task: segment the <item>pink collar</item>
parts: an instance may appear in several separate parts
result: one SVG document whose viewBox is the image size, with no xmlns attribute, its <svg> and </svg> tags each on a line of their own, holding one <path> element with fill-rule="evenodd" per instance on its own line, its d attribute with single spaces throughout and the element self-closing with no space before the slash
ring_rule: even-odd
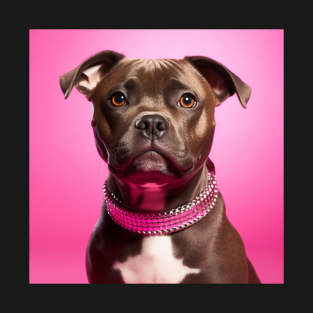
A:
<svg viewBox="0 0 313 313">
<path fill-rule="evenodd" d="M 128 230 L 139 234 L 148 235 L 166 235 L 187 228 L 200 220 L 209 213 L 215 204 L 218 196 L 218 191 L 216 183 L 215 174 L 212 172 L 208 172 L 208 183 L 205 189 L 193 200 L 174 209 L 164 211 L 160 213 L 139 213 L 129 210 L 113 193 L 109 191 L 107 185 L 104 183 L 104 192 L 106 204 L 106 209 L 111 218 L 120 226 Z"/>
</svg>

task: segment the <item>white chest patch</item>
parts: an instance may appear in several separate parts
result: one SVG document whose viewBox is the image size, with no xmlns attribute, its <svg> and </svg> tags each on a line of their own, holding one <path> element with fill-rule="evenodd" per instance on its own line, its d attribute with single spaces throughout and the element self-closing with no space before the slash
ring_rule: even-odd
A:
<svg viewBox="0 0 313 313">
<path fill-rule="evenodd" d="M 140 284 L 149 283 L 178 283 L 183 280 L 186 275 L 192 273 L 199 273 L 200 269 L 189 268 L 183 264 L 183 260 L 175 258 L 171 238 L 167 236 L 155 236 L 153 237 L 148 237 L 143 239 L 142 246 L 142 250 L 140 254 L 135 256 L 131 256 L 124 262 L 115 262 L 112 268 L 120 270 L 122 276 L 125 283 L 136 283 Z"/>
</svg>

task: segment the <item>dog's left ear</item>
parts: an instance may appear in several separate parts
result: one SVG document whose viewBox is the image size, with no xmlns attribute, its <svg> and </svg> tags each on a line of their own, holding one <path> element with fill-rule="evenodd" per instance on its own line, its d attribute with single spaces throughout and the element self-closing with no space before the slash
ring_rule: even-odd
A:
<svg viewBox="0 0 313 313">
<path fill-rule="evenodd" d="M 190 62 L 202 75 L 210 84 L 218 100 L 217 106 L 221 103 L 227 98 L 233 95 L 235 91 L 241 104 L 245 109 L 251 94 L 251 88 L 238 77 L 223 65 L 216 61 L 212 59 L 202 56 L 188 56 L 184 58 L 184 59 Z"/>
</svg>

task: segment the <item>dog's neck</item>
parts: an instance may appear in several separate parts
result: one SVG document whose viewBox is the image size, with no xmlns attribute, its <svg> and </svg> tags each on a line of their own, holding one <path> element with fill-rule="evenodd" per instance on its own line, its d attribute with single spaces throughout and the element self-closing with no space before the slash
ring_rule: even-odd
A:
<svg viewBox="0 0 313 313">
<path fill-rule="evenodd" d="M 148 183 L 143 185 L 139 185 L 132 183 L 126 182 L 117 178 L 112 175 L 110 175 L 107 181 L 107 184 L 110 190 L 125 204 L 134 211 L 142 212 L 143 211 L 159 212 L 174 208 L 193 199 L 206 187 L 208 179 L 207 167 L 203 166 L 197 173 L 188 179 L 180 180 L 177 183 L 160 185 L 152 183 Z"/>
</svg>

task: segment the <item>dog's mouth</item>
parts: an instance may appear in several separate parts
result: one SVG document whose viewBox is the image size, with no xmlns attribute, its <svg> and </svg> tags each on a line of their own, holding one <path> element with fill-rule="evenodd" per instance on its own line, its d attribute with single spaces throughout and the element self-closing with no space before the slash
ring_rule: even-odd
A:
<svg viewBox="0 0 313 313">
<path fill-rule="evenodd" d="M 121 167 L 113 167 L 109 165 L 111 171 L 115 174 L 121 178 L 128 179 L 145 182 L 160 181 L 164 181 L 182 177 L 188 172 L 192 171 L 193 164 L 188 164 L 182 167 L 178 163 L 173 156 L 170 155 L 165 151 L 157 147 L 149 147 L 138 153 L 131 158 Z"/>
</svg>

